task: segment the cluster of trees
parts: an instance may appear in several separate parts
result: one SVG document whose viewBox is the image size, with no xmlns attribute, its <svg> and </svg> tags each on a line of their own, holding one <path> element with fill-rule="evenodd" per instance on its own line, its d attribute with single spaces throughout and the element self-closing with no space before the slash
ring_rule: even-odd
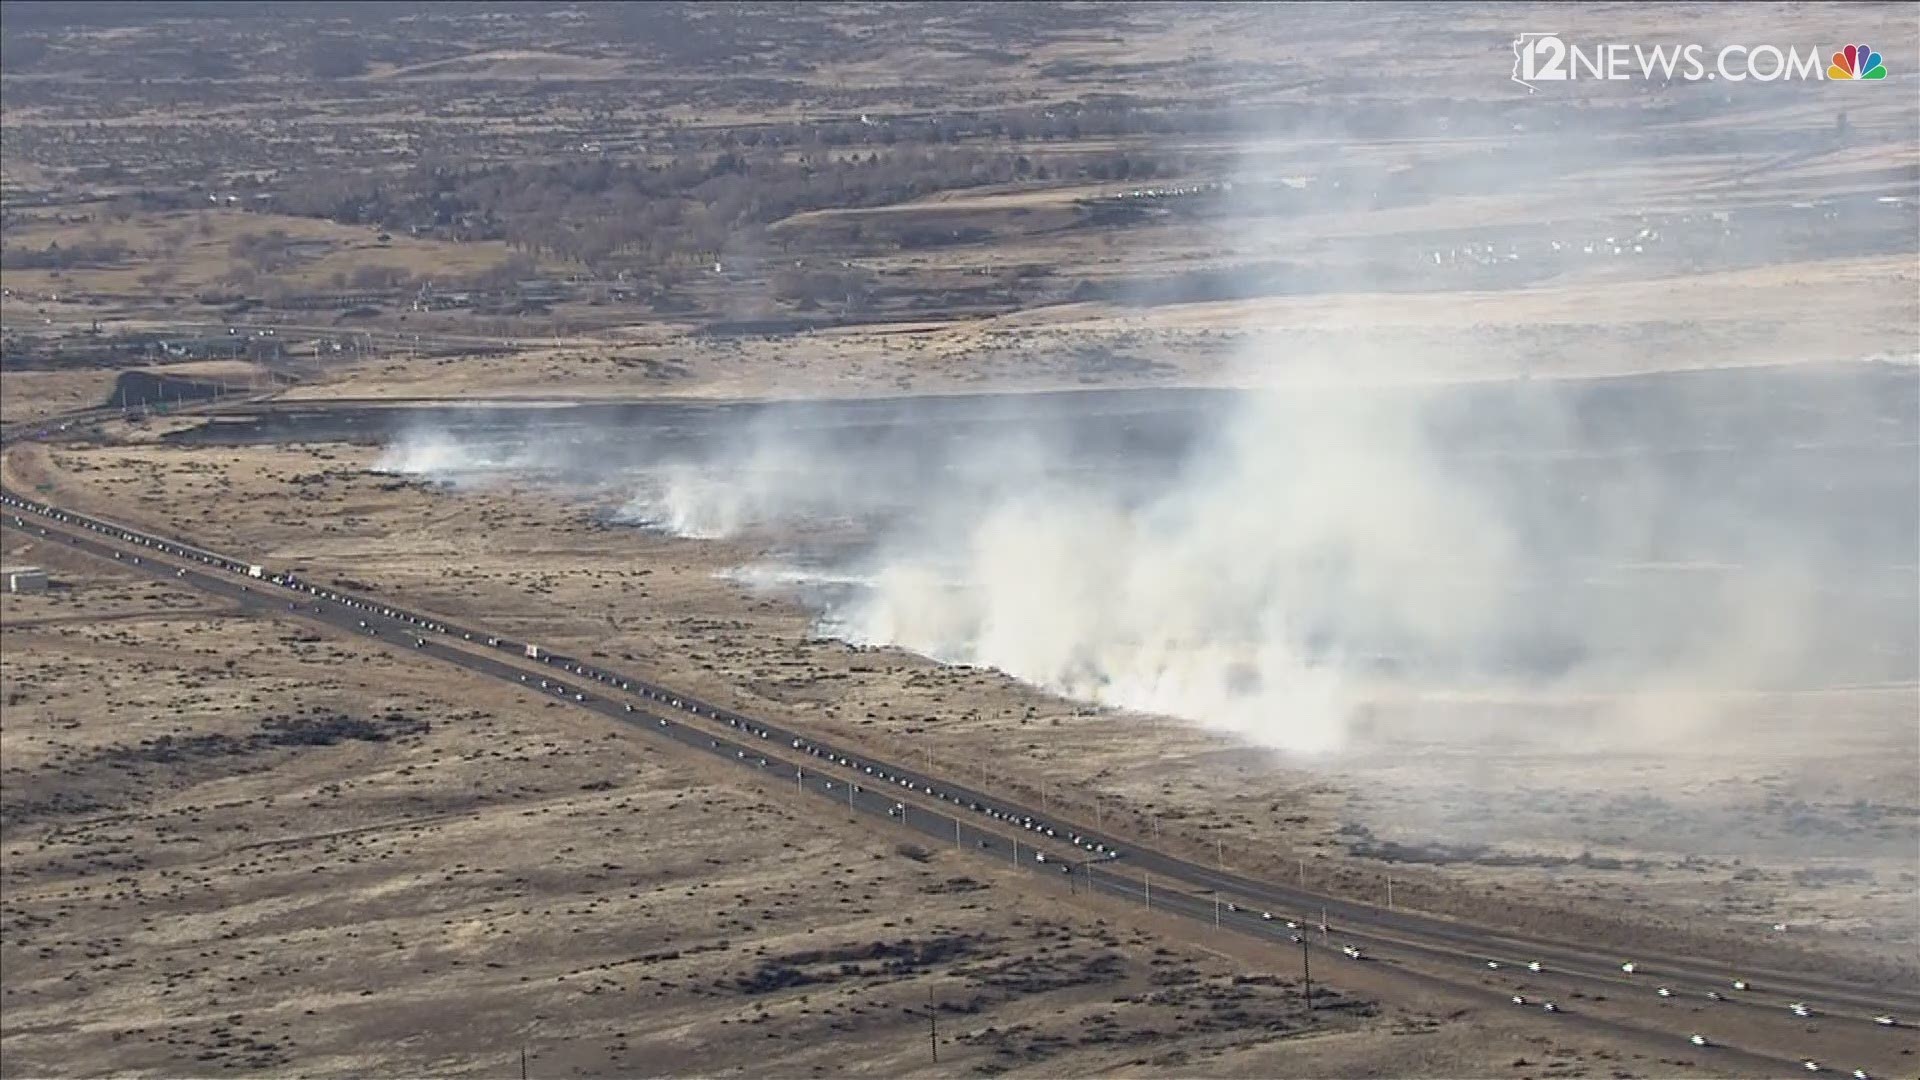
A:
<svg viewBox="0 0 1920 1080">
<path fill-rule="evenodd" d="M 829 149 L 874 148 L 883 150 L 897 146 L 957 147 L 972 141 L 986 141 L 1001 147 L 1006 143 L 1056 143 L 1103 137 L 1141 141 L 1209 134 L 1231 134 L 1271 127 L 1276 119 L 1273 106 L 1205 106 L 1171 107 L 1124 96 L 1106 95 L 1086 101 L 963 113 L 942 110 L 934 104 L 908 115 L 887 115 L 878 104 L 873 115 L 821 120 L 767 122 L 720 128 L 674 126 L 662 119 L 659 129 L 644 133 L 647 143 L 679 152 L 781 150 L 813 153 Z M 728 96 L 749 101 L 791 100 L 802 94 L 801 88 L 775 84 Z M 605 124 L 611 137 L 615 130 L 610 111 L 618 102 L 592 98 L 586 108 L 594 117 L 590 130 Z M 860 106 L 842 101 L 833 107 L 850 111 Z M 727 85 L 731 91 L 741 86 L 737 79 Z M 1313 118 L 1327 110 L 1314 108 Z"/>
<path fill-rule="evenodd" d="M 130 253 L 128 245 L 118 240 L 100 239 L 86 239 L 66 246 L 51 242 L 43 249 L 9 248 L 0 251 L 0 268 L 15 270 L 98 268 L 117 265 Z"/>
<path fill-rule="evenodd" d="M 649 165 L 603 158 L 474 166 L 427 162 L 400 174 L 317 172 L 289 182 L 276 198 L 279 211 L 461 239 L 500 239 L 537 258 L 574 261 L 599 271 L 713 260 L 728 251 L 784 249 L 765 227 L 795 213 L 826 208 L 878 206 L 950 189 L 1048 177 L 1048 169 L 1023 156 L 977 150 L 914 149 L 882 153 L 792 156 L 758 148 L 678 157 L 666 164 Z M 1143 178 L 1157 174 L 1161 164 L 1148 154 L 1075 155 L 1076 170 L 1086 176 Z"/>
<path fill-rule="evenodd" d="M 840 268 L 786 267 L 774 272 L 770 281 L 773 297 L 795 305 L 799 310 L 808 311 L 835 304 L 862 304 L 871 299 L 878 287 L 878 280 L 871 272 L 857 268 Z"/>
<path fill-rule="evenodd" d="M 333 272 L 322 288 L 335 292 L 372 293 L 390 294 L 415 291 L 423 280 L 396 266 L 373 264 Z M 218 283 L 221 287 L 241 294 L 261 296 L 275 301 L 310 295 L 316 291 L 313 285 L 276 276 L 251 264 L 233 264 L 220 278 Z"/>
<path fill-rule="evenodd" d="M 290 267 L 296 260 L 291 239 L 282 229 L 271 229 L 261 233 L 244 233 L 234 238 L 229 245 L 229 254 L 233 259 L 263 273 L 271 273 Z"/>
</svg>

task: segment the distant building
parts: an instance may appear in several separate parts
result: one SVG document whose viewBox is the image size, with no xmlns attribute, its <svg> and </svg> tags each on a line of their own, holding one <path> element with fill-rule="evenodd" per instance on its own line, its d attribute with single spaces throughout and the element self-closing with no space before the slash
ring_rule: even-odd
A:
<svg viewBox="0 0 1920 1080">
<path fill-rule="evenodd" d="M 9 593 L 42 593 L 48 588 L 48 577 L 45 570 L 37 567 L 22 566 L 12 568 L 0 569 L 0 575 L 5 578 Z"/>
</svg>

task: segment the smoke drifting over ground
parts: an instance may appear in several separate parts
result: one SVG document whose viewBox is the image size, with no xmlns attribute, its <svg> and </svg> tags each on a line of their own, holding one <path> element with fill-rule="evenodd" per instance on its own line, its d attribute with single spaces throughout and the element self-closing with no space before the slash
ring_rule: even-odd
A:
<svg viewBox="0 0 1920 1080">
<path fill-rule="evenodd" d="M 1709 705 L 1676 712 L 1674 693 L 1765 690 L 1914 678 L 1915 419 L 1920 381 L 1910 365 L 1867 364 L 1802 371 L 1727 371 L 1581 383 L 1419 388 L 1337 387 L 790 406 L 708 418 L 694 430 L 595 430 L 525 448 L 465 446 L 454 436 L 402 439 L 389 463 L 404 471 L 459 475 L 478 461 L 530 463 L 631 494 L 615 518 L 696 537 L 762 538 L 785 559 L 741 571 L 750 587 L 794 594 L 816 607 L 820 631 L 862 644 L 898 646 L 950 662 L 987 666 L 1084 701 L 1184 718 L 1264 746 L 1307 755 L 1345 747 L 1375 700 L 1428 691 L 1605 694 L 1612 703 L 1574 742 L 1687 736 L 1715 718 Z"/>
<path fill-rule="evenodd" d="M 966 505 L 929 507 L 939 526 L 894 534 L 877 554 L 873 588 L 828 614 L 828 625 L 853 640 L 896 644 L 946 660 L 989 666 L 1083 700 L 1189 718 L 1272 746 L 1313 751 L 1338 744 L 1354 701 L 1348 678 L 1361 651 L 1395 637 L 1442 641 L 1455 582 L 1491 573 L 1507 551 L 1508 537 L 1474 494 L 1433 476 L 1400 409 L 1356 405 L 1304 415 L 1251 396 L 1234 409 L 1222 439 L 1197 449 L 1164 487 L 1133 499 L 1082 478 L 1047 479 Z"/>
<path fill-rule="evenodd" d="M 742 579 L 798 595 L 817 608 L 819 630 L 857 643 L 898 646 L 953 663 L 989 666 L 1082 701 L 1179 717 L 1301 755 L 1338 751 L 1363 729 L 1372 701 L 1430 693 L 1607 694 L 1613 703 L 1586 734 L 1596 740 L 1690 735 L 1715 718 L 1711 707 L 1676 715 L 1669 696 L 1914 679 L 1917 521 L 1916 367 L 1908 360 L 1786 370 L 1728 369 L 1582 382 L 1433 386 L 1422 357 L 1354 330 L 1339 356 L 1290 354 L 1280 343 L 1250 345 L 1229 393 L 1147 391 L 740 409 L 580 432 L 521 431 L 488 446 L 436 434 L 403 440 L 385 464 L 407 472 L 456 476 L 477 459 L 552 470 L 621 492 L 616 519 L 698 538 L 760 539 L 794 565 L 752 568 Z M 1366 295 L 1378 266 L 1477 267 L 1459 288 L 1517 288 L 1582 270 L 1578 259 L 1633 259 L 1670 243 L 1739 267 L 1773 262 L 1792 214 L 1814 214 L 1829 241 L 1899 246 L 1912 236 L 1913 200 L 1852 194 L 1849 201 L 1719 209 L 1703 205 L 1547 229 L 1524 221 L 1480 237 L 1343 236 L 1326 269 L 1295 262 L 1215 284 L 1224 297 L 1309 287 L 1324 272 Z M 1341 158 L 1322 181 L 1236 183 L 1237 223 L 1276 221 L 1271 247 L 1293 261 L 1298 221 L 1435 200 L 1454 192 L 1544 188 L 1563 179 L 1588 144 L 1568 134 L 1454 162 Z M 1254 223 L 1221 243 L 1243 254 L 1266 226 Z M 1798 135 L 1764 133 L 1756 148 L 1801 148 Z M 1572 127 L 1579 114 L 1538 115 Z M 1668 703 L 1642 712 L 1641 695 Z"/>
<path fill-rule="evenodd" d="M 539 440 L 517 441 L 512 444 L 493 444 L 465 439 L 443 428 L 422 428 L 410 431 L 387 446 L 371 469 L 376 473 L 422 477 L 457 487 L 479 486 L 501 477 L 523 472 L 547 469 L 566 460 L 542 450 Z"/>
</svg>

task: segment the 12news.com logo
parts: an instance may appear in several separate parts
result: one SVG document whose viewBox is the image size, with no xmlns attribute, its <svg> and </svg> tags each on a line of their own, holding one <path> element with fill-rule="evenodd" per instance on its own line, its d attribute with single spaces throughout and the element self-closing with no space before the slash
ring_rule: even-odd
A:
<svg viewBox="0 0 1920 1080">
<path fill-rule="evenodd" d="M 1748 82 L 1803 81 L 1879 81 L 1889 77 L 1882 56 L 1866 44 L 1848 44 L 1827 56 L 1824 68 L 1820 49 L 1764 44 L 1755 46 L 1729 45 L 1712 52 L 1702 44 L 1652 45 L 1618 43 L 1572 44 L 1558 33 L 1521 33 L 1512 43 L 1514 59 L 1512 80 L 1535 92 L 1539 82 L 1659 80 Z"/>
</svg>

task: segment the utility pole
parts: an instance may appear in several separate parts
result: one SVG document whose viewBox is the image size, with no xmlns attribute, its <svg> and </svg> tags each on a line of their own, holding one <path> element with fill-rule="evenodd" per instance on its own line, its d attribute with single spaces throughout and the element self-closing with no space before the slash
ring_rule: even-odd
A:
<svg viewBox="0 0 1920 1080">
<path fill-rule="evenodd" d="M 523 1044 L 520 1050 L 520 1076 L 521 1080 L 528 1080 L 528 1067 L 526 1050 Z"/>
<path fill-rule="evenodd" d="M 1394 910 L 1392 878 L 1390 872 L 1386 876 L 1387 904 L 1389 911 Z"/>
<path fill-rule="evenodd" d="M 1145 906 L 1147 910 L 1151 911 L 1151 885 L 1150 872 L 1144 875 L 1144 890 Z"/>
<path fill-rule="evenodd" d="M 961 828 L 961 823 L 957 816 L 954 820 L 954 831 L 955 837 L 954 842 L 957 850 L 962 845 Z"/>
<path fill-rule="evenodd" d="M 1310 965 L 1309 956 L 1310 950 L 1308 941 L 1303 934 L 1301 939 L 1303 982 L 1303 992 L 1308 1013 L 1314 1010 L 1311 994 Z"/>
<path fill-rule="evenodd" d="M 937 1019 L 934 1002 L 933 989 L 930 985 L 928 991 L 928 1007 L 930 1050 L 933 1063 L 937 1064 L 938 1059 L 937 1040 Z"/>
<path fill-rule="evenodd" d="M 1214 914 L 1214 921 L 1216 930 L 1220 929 L 1221 923 L 1220 898 L 1216 895 L 1213 902 Z"/>
<path fill-rule="evenodd" d="M 1305 891 L 1306 885 L 1306 865 L 1304 859 L 1298 859 L 1300 888 Z"/>
</svg>

